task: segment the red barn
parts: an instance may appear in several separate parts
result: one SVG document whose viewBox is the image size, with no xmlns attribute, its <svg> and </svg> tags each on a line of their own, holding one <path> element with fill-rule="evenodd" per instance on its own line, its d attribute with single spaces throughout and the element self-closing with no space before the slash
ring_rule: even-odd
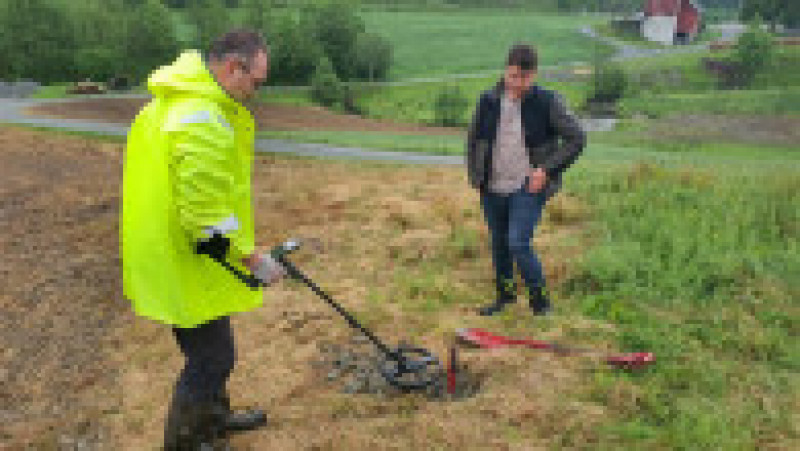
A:
<svg viewBox="0 0 800 451">
<path fill-rule="evenodd" d="M 677 16 L 680 10 L 680 6 L 683 0 L 646 0 L 645 9 L 645 17 L 660 16 Z"/>
<path fill-rule="evenodd" d="M 677 22 L 676 36 L 676 40 L 681 43 L 687 43 L 693 40 L 700 31 L 701 19 L 701 11 L 699 6 L 692 0 L 682 0 Z"/>
<path fill-rule="evenodd" d="M 643 33 L 647 39 L 664 43 L 687 43 L 692 41 L 700 31 L 701 15 L 701 9 L 695 0 L 645 0 Z"/>
</svg>

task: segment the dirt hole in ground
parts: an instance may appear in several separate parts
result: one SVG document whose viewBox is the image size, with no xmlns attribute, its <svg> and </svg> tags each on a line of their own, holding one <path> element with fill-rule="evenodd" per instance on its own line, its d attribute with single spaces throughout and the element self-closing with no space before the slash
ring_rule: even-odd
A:
<svg viewBox="0 0 800 451">
<path fill-rule="evenodd" d="M 448 375 L 449 355 L 438 355 L 440 367 L 433 371 L 433 383 L 423 390 L 405 393 L 388 382 L 380 372 L 387 362 L 385 355 L 363 335 L 355 335 L 346 343 L 321 342 L 318 346 L 319 356 L 311 363 L 315 370 L 315 375 L 320 379 L 320 383 L 331 384 L 343 393 L 372 395 L 388 398 L 393 398 L 412 393 L 421 394 L 430 401 L 457 401 L 473 397 L 479 393 L 488 375 L 471 369 L 465 362 L 459 361 L 457 354 L 453 374 L 453 391 L 449 390 Z"/>
</svg>

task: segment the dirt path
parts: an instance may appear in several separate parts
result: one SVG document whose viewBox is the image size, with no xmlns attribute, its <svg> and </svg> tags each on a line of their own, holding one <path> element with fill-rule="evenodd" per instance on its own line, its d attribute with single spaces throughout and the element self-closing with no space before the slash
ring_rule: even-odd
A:
<svg viewBox="0 0 800 451">
<path fill-rule="evenodd" d="M 463 130 L 455 128 L 432 127 L 409 124 L 402 124 L 368 119 L 355 115 L 339 114 L 320 107 L 299 106 L 275 104 L 260 104 L 253 109 L 260 130 L 327 130 L 381 132 L 408 134 L 441 135 L 463 135 Z M 146 102 L 146 99 L 93 99 L 83 100 L 79 99 L 70 102 L 44 103 L 32 107 L 27 110 L 36 115 L 74 119 L 80 119 L 123 124 L 130 124 Z"/>
</svg>

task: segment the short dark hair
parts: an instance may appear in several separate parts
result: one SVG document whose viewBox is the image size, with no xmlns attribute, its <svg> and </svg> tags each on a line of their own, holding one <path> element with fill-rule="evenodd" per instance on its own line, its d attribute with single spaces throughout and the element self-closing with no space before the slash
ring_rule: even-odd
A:
<svg viewBox="0 0 800 451">
<path fill-rule="evenodd" d="M 237 29 L 228 32 L 220 36 L 212 42 L 208 51 L 208 58 L 213 61 L 219 61 L 230 55 L 238 55 L 250 61 L 254 58 L 257 53 L 262 52 L 269 53 L 269 47 L 261 34 L 253 30 L 241 29 Z"/>
<path fill-rule="evenodd" d="M 507 66 L 516 66 L 525 71 L 537 70 L 538 66 L 538 56 L 536 50 L 530 45 L 521 43 L 517 43 L 512 46 L 508 54 L 507 62 Z"/>
</svg>

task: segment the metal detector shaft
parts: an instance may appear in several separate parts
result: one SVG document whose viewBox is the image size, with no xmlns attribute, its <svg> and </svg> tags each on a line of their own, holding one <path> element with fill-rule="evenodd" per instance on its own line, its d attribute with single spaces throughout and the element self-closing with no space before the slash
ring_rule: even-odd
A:
<svg viewBox="0 0 800 451">
<path fill-rule="evenodd" d="M 367 337 L 386 355 L 396 360 L 400 357 L 368 330 L 363 327 L 357 320 L 346 311 L 308 277 L 304 274 L 282 255 L 276 255 L 275 257 L 284 268 L 289 276 L 302 282 L 335 309 L 339 314 L 345 318 L 352 327 L 358 330 Z"/>
</svg>

